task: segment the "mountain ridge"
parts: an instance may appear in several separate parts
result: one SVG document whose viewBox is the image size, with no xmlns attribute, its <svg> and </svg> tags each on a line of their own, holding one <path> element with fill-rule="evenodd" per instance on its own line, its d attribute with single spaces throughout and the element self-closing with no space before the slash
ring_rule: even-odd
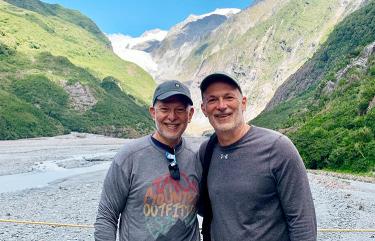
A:
<svg viewBox="0 0 375 241">
<path fill-rule="evenodd" d="M 169 79 L 168 77 L 159 78 L 160 74 L 159 71 L 168 71 L 168 67 L 163 66 L 163 58 L 173 59 L 176 56 L 169 56 L 167 52 L 163 51 L 170 51 L 169 47 L 178 48 L 183 45 L 195 42 L 194 36 L 203 36 L 218 26 L 222 22 L 240 11 L 240 9 L 231 9 L 216 9 L 215 11 L 201 15 L 191 15 L 181 22 L 176 24 L 168 31 L 159 30 L 157 36 L 152 38 L 147 38 L 143 35 L 147 35 L 147 31 L 139 37 L 132 37 L 120 34 L 109 34 L 108 36 L 112 43 L 115 53 L 123 59 L 136 63 L 147 71 L 159 82 Z M 156 30 L 148 30 L 152 31 Z"/>
<path fill-rule="evenodd" d="M 310 4 L 304 1 L 262 1 L 247 10 L 237 15 L 227 23 L 219 27 L 210 37 L 213 42 L 206 41 L 202 46 L 208 45 L 203 52 L 204 59 L 193 64 L 194 57 L 189 57 L 183 66 L 184 72 L 178 74 L 179 78 L 184 80 L 193 79 L 195 83 L 195 96 L 199 96 L 198 86 L 201 79 L 209 73 L 219 70 L 234 74 L 243 86 L 245 95 L 249 97 L 250 112 L 246 113 L 248 119 L 255 117 L 266 105 L 279 85 L 284 81 L 286 77 L 293 73 L 314 53 L 320 42 L 324 41 L 326 35 L 339 19 L 343 18 L 346 14 L 357 9 L 363 1 L 352 1 L 346 5 L 341 5 L 341 1 L 316 1 Z M 238 18 L 254 14 L 258 11 L 266 14 L 258 14 L 258 20 L 254 20 L 254 26 L 247 29 L 239 28 L 239 38 L 231 40 L 236 35 L 231 31 L 232 27 L 224 31 L 226 27 L 234 22 L 240 22 Z M 339 16 L 332 16 L 333 8 Z M 319 13 L 320 19 L 315 17 Z"/>
<path fill-rule="evenodd" d="M 272 104 L 250 123 L 275 129 L 287 134 L 297 146 L 308 168 L 339 170 L 345 172 L 363 172 L 373 174 L 375 170 L 375 76 L 375 25 L 375 1 L 370 1 L 366 6 L 354 12 L 337 25 L 326 41 L 308 62 L 284 85 L 279 89 L 288 98 L 275 100 Z M 308 76 L 313 71 L 318 74 L 314 82 L 302 76 Z"/>
<path fill-rule="evenodd" d="M 24 8 L 20 8 L 7 2 L 0 0 L 0 88 L 1 92 L 0 117 L 0 139 L 14 139 L 41 136 L 57 135 L 73 131 L 98 133 L 121 137 L 136 137 L 150 132 L 153 128 L 153 123 L 147 109 L 155 83 L 149 75 L 139 67 L 132 63 L 124 61 L 117 57 L 107 45 L 108 41 L 102 41 L 96 34 L 77 24 L 59 17 L 58 14 L 46 16 Z M 44 5 L 42 2 L 34 0 L 29 2 Z M 102 32 L 100 36 L 105 36 Z M 44 4 L 49 7 L 52 5 Z"/>
<path fill-rule="evenodd" d="M 80 13 L 79 11 L 75 10 L 67 9 L 58 4 L 53 4 L 43 3 L 38 0 L 29 0 L 25 1 L 21 0 L 3 0 L 6 2 L 15 6 L 35 12 L 45 16 L 55 16 L 63 19 L 78 26 L 83 28 L 97 36 L 98 40 L 105 44 L 108 48 L 112 48 L 110 42 L 100 30 L 94 22 L 90 19 Z"/>
<path fill-rule="evenodd" d="M 142 100 L 147 102 L 151 100 L 153 87 L 155 86 L 153 79 L 145 72 L 135 64 L 121 60 L 119 57 L 113 54 L 112 49 L 102 42 L 97 40 L 97 36 L 76 24 L 73 24 L 55 16 L 44 16 L 32 11 L 25 9 L 21 9 L 2 0 L 1 1 L 1 9 L 5 19 L 10 18 L 4 21 L 2 31 L 9 31 L 8 35 L 2 37 L 2 41 L 9 46 L 17 48 L 17 50 L 29 53 L 46 51 L 51 53 L 56 56 L 67 56 L 71 62 L 81 67 L 90 69 L 93 74 L 100 78 L 104 78 L 111 74 L 121 82 L 119 83 L 124 90 Z M 31 0 L 41 4 L 50 5 L 37 0 Z M 39 35 L 31 31 L 34 28 L 38 30 Z M 139 74 L 133 77 L 133 73 Z M 12 33 L 16 31 L 16 36 Z"/>
<path fill-rule="evenodd" d="M 296 72 L 314 53 L 332 30 L 336 24 L 352 12 L 366 4 L 367 0 L 331 0 L 327 1 L 317 0 L 304 1 L 300 0 L 263 0 L 254 2 L 251 6 L 235 14 L 224 20 L 211 29 L 203 31 L 194 38 L 194 34 L 186 34 L 187 38 L 183 36 L 184 22 L 175 25 L 168 33 L 165 39 L 151 51 L 153 68 L 152 74 L 157 81 L 161 81 L 169 79 L 178 79 L 190 85 L 194 102 L 200 103 L 199 81 L 206 75 L 217 71 L 223 71 L 235 76 L 243 86 L 244 93 L 248 98 L 248 110 L 245 115 L 247 120 L 254 118 L 265 108 L 279 86 L 283 84 L 289 76 Z M 193 133 L 197 133 L 210 128 L 198 106 L 189 129 Z M 201 28 L 206 28 L 210 25 L 206 23 Z"/>
</svg>

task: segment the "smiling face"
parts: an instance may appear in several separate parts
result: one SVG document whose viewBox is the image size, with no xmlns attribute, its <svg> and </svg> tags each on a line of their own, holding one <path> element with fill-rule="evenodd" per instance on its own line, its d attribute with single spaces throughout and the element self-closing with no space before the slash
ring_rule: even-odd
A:
<svg viewBox="0 0 375 241">
<path fill-rule="evenodd" d="M 234 86 L 224 82 L 216 82 L 209 85 L 203 94 L 203 102 L 201 105 L 202 110 L 206 117 L 208 117 L 210 124 L 212 125 L 216 132 L 234 132 L 245 124 L 244 119 L 243 113 L 246 109 L 246 97 L 242 96 L 239 90 Z"/>
<path fill-rule="evenodd" d="M 191 119 L 194 112 L 193 108 L 187 104 L 185 100 L 177 95 L 168 98 L 164 100 L 158 100 L 155 105 L 149 108 L 150 113 L 155 122 L 156 127 L 156 131 L 153 137 L 159 141 L 163 143 L 172 147 L 179 143 L 182 135 Z"/>
</svg>

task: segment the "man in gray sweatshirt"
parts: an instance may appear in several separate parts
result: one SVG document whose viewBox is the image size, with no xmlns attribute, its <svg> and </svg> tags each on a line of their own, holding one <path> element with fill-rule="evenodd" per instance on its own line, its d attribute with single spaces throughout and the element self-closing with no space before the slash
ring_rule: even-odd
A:
<svg viewBox="0 0 375 241">
<path fill-rule="evenodd" d="M 211 222 L 207 229 L 209 233 L 202 233 L 205 241 L 210 233 L 210 240 L 221 241 L 316 241 L 316 219 L 314 206 L 305 168 L 300 155 L 292 143 L 286 136 L 274 131 L 246 124 L 243 115 L 246 108 L 247 100 L 243 95 L 239 84 L 235 79 L 224 73 L 214 73 L 203 79 L 200 86 L 203 100 L 201 106 L 203 112 L 213 127 L 217 137 L 217 142 L 213 147 L 212 158 L 204 158 L 208 141 L 203 143 L 199 152 L 200 159 L 210 159 L 209 170 L 204 163 L 203 173 L 208 170 L 207 176 L 202 176 L 203 185 L 208 191 L 202 193 L 204 220 Z"/>
<path fill-rule="evenodd" d="M 199 193 L 198 185 L 201 177 L 201 167 L 194 151 L 185 140 L 181 137 L 193 115 L 192 101 L 188 87 L 177 81 L 168 81 L 161 84 L 156 88 L 153 99 L 153 103 L 149 110 L 156 124 L 156 130 L 154 134 L 133 140 L 125 145 L 115 157 L 105 179 L 96 219 L 94 236 L 96 241 L 116 241 L 117 230 L 119 234 L 118 241 L 200 241 L 196 204 Z"/>
</svg>

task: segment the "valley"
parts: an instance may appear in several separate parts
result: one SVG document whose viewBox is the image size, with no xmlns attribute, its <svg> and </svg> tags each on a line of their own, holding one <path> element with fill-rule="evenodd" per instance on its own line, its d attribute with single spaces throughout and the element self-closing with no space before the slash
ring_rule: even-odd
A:
<svg viewBox="0 0 375 241">
<path fill-rule="evenodd" d="M 2 208 L 0 212 L 0 219 L 36 221 L 69 224 L 78 224 L 90 226 L 81 228 L 9 223 L 0 223 L 0 235 L 2 239 L 11 241 L 46 240 L 93 240 L 93 229 L 91 225 L 94 223 L 102 185 L 107 169 L 94 170 L 74 175 L 74 169 L 93 166 L 109 165 L 114 155 L 127 140 L 82 133 L 73 133 L 69 135 L 45 138 L 0 142 L 0 162 L 9 164 L 2 164 L 2 170 L 7 170 L 0 175 L 0 179 L 11 173 L 32 173 L 42 175 L 50 170 L 51 165 L 42 165 L 52 161 L 60 167 L 71 171 L 71 175 L 52 181 L 45 185 L 5 192 L 0 189 L 0 204 Z M 367 182 L 350 180 L 331 176 L 324 172 L 316 173 L 311 171 L 308 175 L 313 195 L 319 229 L 366 229 L 375 227 L 375 205 L 373 201 L 375 197 L 375 178 L 368 179 Z M 318 241 L 371 241 L 375 234 L 374 232 L 332 232 L 318 231 Z M 10 160 L 22 160 L 29 168 L 25 169 Z M 202 138 L 188 138 L 198 148 Z M 46 155 L 43 146 L 48 146 L 48 155 Z M 29 156 L 33 152 L 32 161 L 24 157 Z M 17 181 L 26 184 L 27 179 Z M 13 146 L 13 150 L 9 150 L 9 146 Z"/>
</svg>

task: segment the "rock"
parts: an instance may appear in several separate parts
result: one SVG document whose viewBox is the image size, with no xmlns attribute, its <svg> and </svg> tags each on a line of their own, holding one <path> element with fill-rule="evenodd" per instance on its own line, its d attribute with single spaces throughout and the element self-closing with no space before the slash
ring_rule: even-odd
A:
<svg viewBox="0 0 375 241">
<path fill-rule="evenodd" d="M 62 80 L 64 89 L 67 91 L 70 97 L 70 103 L 73 108 L 78 111 L 84 112 L 89 109 L 97 103 L 97 101 L 94 96 L 92 92 L 88 86 L 85 86 L 78 82 L 75 83 L 71 85 Z"/>
<path fill-rule="evenodd" d="M 323 90 L 323 94 L 327 95 L 331 94 L 334 90 L 336 86 L 336 83 L 332 81 L 328 81 L 326 85 Z"/>
<path fill-rule="evenodd" d="M 372 100 L 369 104 L 367 111 L 368 113 L 375 105 L 375 95 Z"/>
</svg>

